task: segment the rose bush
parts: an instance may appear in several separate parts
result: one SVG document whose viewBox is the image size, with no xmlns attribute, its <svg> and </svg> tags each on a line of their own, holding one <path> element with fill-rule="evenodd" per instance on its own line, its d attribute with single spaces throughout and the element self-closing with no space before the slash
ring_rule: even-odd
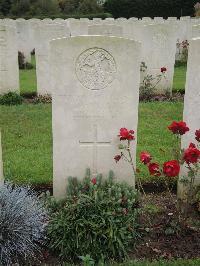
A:
<svg viewBox="0 0 200 266">
<path fill-rule="evenodd" d="M 183 121 L 174 121 L 168 126 L 169 132 L 170 130 L 175 137 L 175 146 L 174 144 L 172 155 L 174 158 L 171 160 L 165 162 L 161 165 L 157 162 L 153 161 L 153 157 L 150 153 L 146 151 L 142 151 L 140 155 L 140 160 L 142 164 L 146 165 L 151 176 L 159 177 L 163 177 L 167 189 L 170 194 L 170 184 L 171 180 L 175 180 L 180 174 L 181 165 L 183 165 L 187 168 L 188 172 L 187 181 L 189 183 L 188 196 L 188 202 L 192 203 L 192 196 L 194 191 L 194 187 L 195 179 L 198 174 L 200 170 L 200 146 L 199 148 L 200 140 L 200 129 L 195 130 L 195 139 L 197 142 L 197 144 L 191 143 L 189 145 L 186 149 L 180 150 L 180 138 L 190 130 L 186 123 Z M 133 130 L 129 130 L 126 128 L 121 128 L 118 136 L 121 142 L 119 145 L 120 154 L 116 155 L 114 158 L 117 164 L 122 159 L 131 164 L 133 171 L 135 177 L 138 171 L 137 171 L 134 165 L 133 158 L 131 154 L 131 142 L 135 139 Z M 140 177 L 138 177 L 138 185 L 142 190 L 144 194 L 145 194 Z M 125 140 L 127 142 L 124 144 Z"/>
</svg>

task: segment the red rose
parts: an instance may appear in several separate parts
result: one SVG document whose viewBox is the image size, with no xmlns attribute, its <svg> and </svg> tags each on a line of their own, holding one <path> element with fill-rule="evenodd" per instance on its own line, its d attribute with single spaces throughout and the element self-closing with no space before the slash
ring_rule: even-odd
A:
<svg viewBox="0 0 200 266">
<path fill-rule="evenodd" d="M 169 130 L 173 132 L 173 134 L 177 134 L 184 135 L 188 130 L 189 132 L 189 129 L 186 124 L 185 122 L 181 121 L 179 122 L 173 121 L 171 125 L 169 126 L 168 127 Z"/>
<path fill-rule="evenodd" d="M 180 166 L 178 161 L 176 160 L 170 160 L 172 161 L 165 162 L 163 166 L 163 174 L 164 172 L 165 176 L 170 177 L 175 177 L 179 175 L 180 170 Z"/>
<path fill-rule="evenodd" d="M 148 166 L 148 167 L 150 174 L 150 175 L 159 176 L 161 175 L 159 167 L 159 164 L 157 163 L 150 163 Z"/>
<path fill-rule="evenodd" d="M 133 135 L 134 133 L 134 131 L 133 130 L 129 130 L 125 128 L 121 128 L 120 131 L 119 136 L 121 141 L 122 140 L 134 140 L 135 139 Z"/>
<path fill-rule="evenodd" d="M 200 141 L 200 129 L 198 130 L 196 130 L 195 135 L 196 137 L 195 138 L 199 143 Z"/>
<path fill-rule="evenodd" d="M 161 70 L 162 73 L 164 73 L 168 70 L 167 69 L 166 67 L 162 67 Z"/>
<path fill-rule="evenodd" d="M 93 185 L 96 185 L 97 181 L 96 178 L 92 178 L 91 183 L 92 181 Z"/>
<path fill-rule="evenodd" d="M 141 152 L 140 157 L 140 161 L 144 164 L 148 164 L 151 160 L 152 158 L 150 154 L 146 152 Z"/>
<path fill-rule="evenodd" d="M 197 149 L 195 144 L 191 143 L 190 142 L 189 148 L 187 148 L 184 152 L 183 158 L 187 164 L 193 163 L 197 163 L 198 161 L 199 158 L 200 160 L 200 150 Z"/>
<path fill-rule="evenodd" d="M 116 163 L 120 160 L 122 156 L 120 155 L 116 155 L 114 158 L 114 159 L 116 162 Z"/>
</svg>

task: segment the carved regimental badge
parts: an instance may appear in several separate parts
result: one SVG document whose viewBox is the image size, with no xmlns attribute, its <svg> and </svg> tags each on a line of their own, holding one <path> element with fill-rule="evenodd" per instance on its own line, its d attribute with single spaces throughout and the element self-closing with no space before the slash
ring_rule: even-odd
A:
<svg viewBox="0 0 200 266">
<path fill-rule="evenodd" d="M 111 83 L 112 83 L 115 78 L 117 70 L 116 64 L 114 59 L 112 55 L 105 50 L 100 48 L 92 48 L 83 52 L 78 58 L 76 62 L 76 74 L 81 84 L 85 87 L 91 90 L 98 90 L 102 89 L 106 87 Z"/>
</svg>

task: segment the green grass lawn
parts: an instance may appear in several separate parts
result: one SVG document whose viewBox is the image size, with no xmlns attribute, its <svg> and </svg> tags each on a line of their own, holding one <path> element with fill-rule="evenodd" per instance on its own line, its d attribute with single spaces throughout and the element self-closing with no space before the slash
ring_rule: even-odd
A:
<svg viewBox="0 0 200 266">
<path fill-rule="evenodd" d="M 31 63 L 32 63 L 34 67 L 33 69 L 21 70 L 20 71 L 20 92 L 23 96 L 24 93 L 36 93 L 37 91 L 36 71 L 35 67 L 36 65 L 35 58 L 33 55 L 32 58 Z"/>
<path fill-rule="evenodd" d="M 183 91 L 185 90 L 186 74 L 187 67 L 185 66 L 177 66 L 179 67 L 175 67 L 174 75 L 173 90 L 176 91 Z"/>
<path fill-rule="evenodd" d="M 40 183 L 48 183 L 52 181 L 52 144 L 51 121 L 51 104 L 24 104 L 19 106 L 0 106 L 0 126 L 2 130 L 3 156 L 4 164 L 4 172 L 7 179 L 11 179 L 18 183 L 30 183 L 35 184 Z M 167 127 L 172 120 L 180 120 L 182 117 L 183 104 L 179 102 L 175 103 L 171 103 L 167 102 L 163 103 L 141 103 L 139 109 L 138 142 L 138 153 L 143 150 L 146 150 L 152 153 L 156 161 L 161 162 L 164 160 L 171 159 L 170 150 L 173 144 L 173 138 L 170 132 L 168 132 Z M 147 179 L 149 176 L 145 168 L 141 166 L 141 171 L 140 175 Z"/>
</svg>

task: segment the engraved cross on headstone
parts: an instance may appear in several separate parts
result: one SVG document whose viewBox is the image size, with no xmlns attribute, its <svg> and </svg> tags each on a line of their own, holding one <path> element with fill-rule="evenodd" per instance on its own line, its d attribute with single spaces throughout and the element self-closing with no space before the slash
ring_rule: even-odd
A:
<svg viewBox="0 0 200 266">
<path fill-rule="evenodd" d="M 106 147 L 110 146 L 111 142 L 112 141 L 98 141 L 98 135 L 97 124 L 93 125 L 93 140 L 91 141 L 79 141 L 80 145 L 83 146 L 88 147 L 88 146 L 93 148 L 93 157 L 92 172 L 92 176 L 95 177 L 96 177 L 98 173 L 97 170 L 98 151 L 98 147 L 100 146 L 104 146 Z"/>
</svg>

